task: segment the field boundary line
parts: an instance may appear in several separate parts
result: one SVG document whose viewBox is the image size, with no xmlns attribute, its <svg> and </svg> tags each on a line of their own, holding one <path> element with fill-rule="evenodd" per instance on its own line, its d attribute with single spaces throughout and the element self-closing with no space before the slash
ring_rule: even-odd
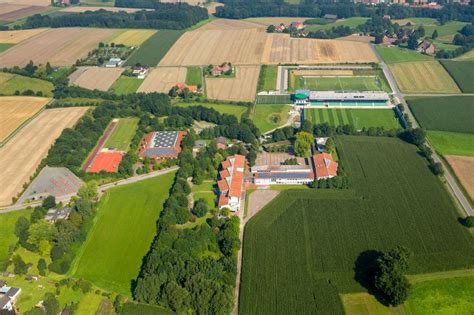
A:
<svg viewBox="0 0 474 315">
<path fill-rule="evenodd" d="M 411 275 L 407 275 L 408 280 L 412 284 L 420 283 L 428 281 L 439 280 L 444 279 L 464 277 L 474 277 L 474 269 L 461 269 L 457 270 L 445 271 L 431 273 Z"/>
</svg>

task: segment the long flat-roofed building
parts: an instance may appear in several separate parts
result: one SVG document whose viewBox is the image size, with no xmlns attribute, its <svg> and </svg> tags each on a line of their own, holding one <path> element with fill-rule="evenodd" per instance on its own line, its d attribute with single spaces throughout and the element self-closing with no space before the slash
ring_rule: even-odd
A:
<svg viewBox="0 0 474 315">
<path fill-rule="evenodd" d="M 245 164 L 245 157 L 241 155 L 234 155 L 232 156 L 228 156 L 226 160 L 221 163 L 222 168 L 219 174 L 220 178 L 218 185 L 219 194 L 218 205 L 219 209 L 228 208 L 232 211 L 239 211 L 240 207 L 243 184 Z"/>
<path fill-rule="evenodd" d="M 266 166 L 255 166 L 251 169 L 254 179 L 254 183 L 257 185 L 290 184 L 308 184 L 314 181 L 314 174 L 311 166 L 307 165 L 270 165 Z"/>
<path fill-rule="evenodd" d="M 177 158 L 181 150 L 181 142 L 187 133 L 184 131 L 158 131 L 147 134 L 142 142 L 139 154 L 140 157 L 157 158 Z"/>
<path fill-rule="evenodd" d="M 388 106 L 390 98 L 387 92 L 379 91 L 320 91 L 298 90 L 294 95 L 294 99 L 295 105 L 304 106 L 358 106 Z"/>
</svg>

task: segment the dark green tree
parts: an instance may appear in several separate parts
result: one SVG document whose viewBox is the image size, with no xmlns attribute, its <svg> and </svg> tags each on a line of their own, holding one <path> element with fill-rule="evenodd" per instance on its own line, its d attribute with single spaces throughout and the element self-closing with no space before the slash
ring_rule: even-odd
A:
<svg viewBox="0 0 474 315">
<path fill-rule="evenodd" d="M 38 260 L 37 269 L 38 267 L 39 273 L 42 277 L 43 275 L 44 277 L 45 273 L 47 266 L 45 259 L 42 258 Z"/>
<path fill-rule="evenodd" d="M 19 242 L 21 246 L 25 246 L 26 242 L 27 244 L 28 236 L 29 236 L 28 231 L 30 224 L 27 218 L 26 218 L 22 216 L 18 218 L 15 227 L 15 235 L 19 238 Z"/>
<path fill-rule="evenodd" d="M 14 273 L 19 275 L 23 275 L 27 273 L 28 269 L 28 267 L 27 265 L 19 255 L 15 255 L 13 258 L 14 269 Z"/>
<path fill-rule="evenodd" d="M 56 205 L 56 201 L 54 196 L 50 195 L 49 194 L 42 202 L 42 207 L 46 209 L 54 208 Z"/>
<path fill-rule="evenodd" d="M 438 31 L 435 29 L 432 34 L 431 38 L 434 40 L 437 38 L 438 38 Z"/>
<path fill-rule="evenodd" d="M 409 38 L 407 42 L 407 47 L 412 50 L 416 50 L 418 46 L 418 37 L 413 33 Z"/>
<path fill-rule="evenodd" d="M 24 69 L 30 76 L 34 74 L 38 68 L 38 67 L 34 65 L 33 61 L 29 60 L 31 61 L 26 65 Z"/>
<path fill-rule="evenodd" d="M 206 215 L 208 211 L 208 207 L 207 202 L 205 199 L 201 198 L 196 201 L 195 205 L 192 210 L 193 214 L 194 214 L 198 217 L 202 217 Z"/>
<path fill-rule="evenodd" d="M 474 227 L 474 216 L 469 216 L 464 219 L 464 223 L 466 227 L 470 228 Z"/>
<path fill-rule="evenodd" d="M 60 305 L 58 301 L 54 295 L 51 293 L 49 292 L 45 294 L 43 301 L 43 305 L 45 309 L 46 313 L 46 315 L 55 315 L 59 313 L 60 309 Z"/>
</svg>

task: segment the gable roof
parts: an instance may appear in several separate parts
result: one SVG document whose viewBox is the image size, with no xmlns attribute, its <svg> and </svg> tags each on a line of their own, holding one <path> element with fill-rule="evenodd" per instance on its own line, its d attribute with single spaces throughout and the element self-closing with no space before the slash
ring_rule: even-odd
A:
<svg viewBox="0 0 474 315">
<path fill-rule="evenodd" d="M 337 176 L 338 163 L 334 161 L 331 155 L 331 154 L 326 153 L 322 153 L 313 156 L 313 161 L 315 169 L 316 176 L 317 178 L 324 177 L 332 177 Z"/>
</svg>

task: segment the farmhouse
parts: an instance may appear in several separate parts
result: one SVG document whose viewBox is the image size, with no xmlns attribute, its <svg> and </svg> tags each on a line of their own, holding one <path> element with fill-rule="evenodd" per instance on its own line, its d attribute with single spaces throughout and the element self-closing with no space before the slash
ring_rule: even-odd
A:
<svg viewBox="0 0 474 315">
<path fill-rule="evenodd" d="M 216 141 L 216 145 L 218 150 L 219 149 L 226 150 L 227 148 L 227 138 L 220 136 L 215 139 Z"/>
<path fill-rule="evenodd" d="M 103 171 L 110 173 L 117 173 L 119 165 L 125 153 L 117 151 L 109 151 L 105 150 L 105 151 L 98 153 L 94 159 L 92 163 L 87 170 L 88 173 L 99 173 Z"/>
<path fill-rule="evenodd" d="M 232 211 L 237 212 L 240 208 L 243 183 L 245 163 L 245 157 L 241 155 L 233 155 L 235 156 L 230 156 L 224 161 L 221 164 L 222 169 L 219 174 L 220 178 L 218 182 L 218 188 L 219 194 L 218 205 L 219 209 L 228 208 Z"/>
<path fill-rule="evenodd" d="M 324 179 L 332 178 L 337 176 L 338 163 L 334 161 L 331 154 L 327 153 L 321 153 L 313 156 L 312 158 L 314 166 L 315 174 L 317 180 Z"/>
<path fill-rule="evenodd" d="M 232 66 L 231 64 L 226 62 L 219 66 L 213 66 L 211 70 L 211 74 L 214 76 L 219 76 L 223 74 L 227 74 L 228 72 L 232 71 Z"/>
<path fill-rule="evenodd" d="M 435 54 L 436 50 L 436 45 L 432 42 L 427 40 L 423 40 L 418 46 L 417 51 L 422 53 L 429 54 Z"/>
<path fill-rule="evenodd" d="M 178 94 L 182 94 L 187 89 L 192 93 L 197 93 L 198 91 L 199 90 L 197 85 L 187 85 L 184 83 L 177 83 L 175 87 L 178 89 L 176 90 Z"/>
<path fill-rule="evenodd" d="M 139 157 L 145 157 L 158 159 L 167 158 L 177 158 L 181 150 L 181 142 L 184 137 L 188 134 L 184 131 L 159 131 L 147 134 L 143 139 L 139 153 Z"/>
<path fill-rule="evenodd" d="M 64 207 L 64 208 L 50 208 L 45 216 L 45 220 L 50 223 L 54 224 L 56 221 L 60 220 L 64 220 L 68 219 L 69 216 L 72 210 L 72 209 L 68 207 Z"/>
<path fill-rule="evenodd" d="M 134 66 L 132 69 L 132 75 L 137 77 L 139 79 L 145 79 L 145 78 L 149 71 L 149 69 L 141 66 Z"/>
<path fill-rule="evenodd" d="M 289 27 L 293 29 L 300 30 L 304 29 L 304 24 L 302 22 L 298 21 L 294 22 L 291 22 Z"/>
<path fill-rule="evenodd" d="M 120 58 L 116 57 L 112 58 L 111 57 L 107 63 L 106 63 L 105 67 L 109 68 L 113 68 L 121 66 L 123 63 L 123 62 Z"/>
<path fill-rule="evenodd" d="M 8 311 L 12 311 L 15 302 L 18 298 L 21 293 L 21 288 L 11 287 L 6 286 L 4 282 L 1 288 L 0 286 L 0 311 L 4 310 Z"/>
</svg>

